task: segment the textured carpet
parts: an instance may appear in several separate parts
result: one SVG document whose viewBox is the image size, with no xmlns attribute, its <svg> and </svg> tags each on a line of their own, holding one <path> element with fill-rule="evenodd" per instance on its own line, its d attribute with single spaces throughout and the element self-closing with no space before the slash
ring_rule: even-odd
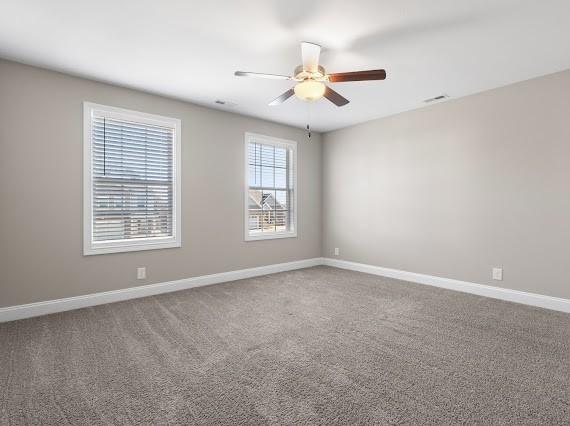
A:
<svg viewBox="0 0 570 426">
<path fill-rule="evenodd" d="M 0 424 L 453 424 L 570 424 L 570 315 L 365 274 L 326 267 L 317 267 L 13 322 L 0 325 Z"/>
</svg>

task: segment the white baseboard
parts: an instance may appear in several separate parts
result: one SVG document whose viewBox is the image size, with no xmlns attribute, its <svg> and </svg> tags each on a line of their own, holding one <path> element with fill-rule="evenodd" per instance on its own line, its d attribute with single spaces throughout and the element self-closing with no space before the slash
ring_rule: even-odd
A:
<svg viewBox="0 0 570 426">
<path fill-rule="evenodd" d="M 203 286 L 315 266 L 324 265 L 398 279 L 498 299 L 570 313 L 570 300 L 548 296 L 445 278 L 376 266 L 329 258 L 313 258 L 302 260 L 214 274 L 105 292 L 54 300 L 0 308 L 0 322 L 10 321 L 76 309 L 127 300 Z"/>
<path fill-rule="evenodd" d="M 322 264 L 322 258 L 314 258 L 296 261 L 251 268 L 195 277 L 173 281 L 140 286 L 117 290 L 60 299 L 0 308 L 0 322 L 10 321 L 54 313 L 115 302 L 138 298 L 187 289 L 270 274 L 315 266 Z"/>
<path fill-rule="evenodd" d="M 563 312 L 570 313 L 570 300 L 566 299 L 502 288 L 446 278 L 387 268 L 365 264 L 329 258 L 323 258 L 323 264 L 334 267 L 388 277 L 411 282 L 444 288 L 457 291 L 534 306 Z"/>
</svg>

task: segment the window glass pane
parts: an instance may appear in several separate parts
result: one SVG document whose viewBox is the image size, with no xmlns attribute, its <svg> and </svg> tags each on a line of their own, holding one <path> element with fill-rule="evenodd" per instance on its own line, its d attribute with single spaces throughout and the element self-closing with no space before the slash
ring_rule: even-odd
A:
<svg viewBox="0 0 570 426">
<path fill-rule="evenodd" d="M 275 208 L 275 191 L 263 190 L 262 197 L 262 209 L 265 210 L 274 210 Z"/>
<path fill-rule="evenodd" d="M 136 122 L 96 116 L 92 118 L 91 152 L 92 156 L 92 242 L 101 242 L 173 236 L 173 155 L 174 129 Z"/>
<path fill-rule="evenodd" d="M 287 231 L 288 227 L 288 214 L 290 214 L 286 211 L 276 211 L 275 214 L 275 219 L 276 231 Z"/>
<path fill-rule="evenodd" d="M 278 188 L 286 188 L 287 186 L 287 170 L 284 168 L 275 168 L 275 187 Z"/>
<path fill-rule="evenodd" d="M 261 156 L 260 161 L 262 166 L 274 167 L 274 147 L 269 145 L 261 145 Z"/>
<path fill-rule="evenodd" d="M 287 166 L 287 151 L 285 148 L 281 148 L 277 147 L 276 149 L 275 147 L 275 166 L 277 167 L 286 168 Z"/>
<path fill-rule="evenodd" d="M 291 169 L 292 159 L 292 150 L 285 147 L 256 142 L 248 144 L 248 156 L 247 161 L 248 183 L 249 187 L 248 192 L 247 213 L 248 217 L 247 224 L 250 235 L 280 232 L 287 232 L 292 229 L 291 219 L 292 211 L 291 201 L 294 188 L 291 188 L 292 178 L 295 171 Z"/>
<path fill-rule="evenodd" d="M 259 163 L 258 156 L 259 158 L 259 151 L 260 147 L 259 144 L 251 143 L 248 146 L 248 163 L 253 165 Z"/>
<path fill-rule="evenodd" d="M 284 210 L 288 209 L 287 191 L 276 191 L 276 201 L 275 206 L 276 210 Z"/>
<path fill-rule="evenodd" d="M 263 233 L 264 232 L 275 232 L 275 212 L 266 210 L 267 211 L 263 211 L 262 218 L 262 224 L 261 224 Z"/>
<path fill-rule="evenodd" d="M 250 165 L 247 167 L 249 168 L 248 173 L 249 185 L 251 186 L 255 186 L 259 187 L 261 184 L 261 179 L 260 174 L 261 176 L 260 166 Z"/>
<path fill-rule="evenodd" d="M 253 189 L 249 189 L 248 194 L 248 209 L 262 209 L 262 192 L 261 190 Z"/>
<path fill-rule="evenodd" d="M 263 214 L 262 210 L 251 209 L 249 210 L 248 211 L 248 222 L 249 230 L 252 231 L 257 232 L 261 232 L 262 228 L 262 218 Z"/>
<path fill-rule="evenodd" d="M 274 170 L 276 170 L 272 167 L 262 166 L 261 169 L 261 186 L 266 187 L 274 187 Z"/>
</svg>

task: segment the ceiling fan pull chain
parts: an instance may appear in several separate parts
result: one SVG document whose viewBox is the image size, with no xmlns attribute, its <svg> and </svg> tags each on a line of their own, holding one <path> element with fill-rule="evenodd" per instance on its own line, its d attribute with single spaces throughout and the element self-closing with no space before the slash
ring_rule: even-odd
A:
<svg viewBox="0 0 570 426">
<path fill-rule="evenodd" d="M 310 121 L 310 104 L 307 104 L 307 126 L 306 126 L 308 138 L 311 138 Z"/>
</svg>

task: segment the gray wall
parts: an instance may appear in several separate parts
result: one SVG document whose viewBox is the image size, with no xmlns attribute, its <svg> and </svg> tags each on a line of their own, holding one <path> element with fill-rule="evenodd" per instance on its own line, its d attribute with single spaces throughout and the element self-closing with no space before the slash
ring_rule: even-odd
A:
<svg viewBox="0 0 570 426">
<path fill-rule="evenodd" d="M 323 256 L 333 257 L 334 247 L 340 247 L 340 259 L 561 297 L 570 299 L 570 70 L 552 75 L 324 134 L 323 143 Z M 491 280 L 492 266 L 504 267 L 504 282 Z"/>
<path fill-rule="evenodd" d="M 321 150 L 320 135 L 307 140 L 302 130 L 215 110 L 123 88 L 0 60 L 0 307 L 85 294 L 324 255 L 333 257 L 334 247 L 340 247 L 342 259 L 555 296 L 570 298 L 568 267 L 570 237 L 570 75 L 568 71 L 325 134 Z M 82 256 L 82 104 L 83 100 L 181 118 L 183 129 L 183 248 L 92 256 Z M 295 239 L 243 242 L 243 136 L 246 130 L 299 141 L 299 236 Z M 492 266 L 504 267 L 504 282 L 490 280 Z M 148 280 L 135 280 L 137 266 L 147 266 Z"/>
<path fill-rule="evenodd" d="M 183 278 L 321 256 L 321 135 L 315 134 L 309 141 L 302 130 L 197 106 L 140 92 L 0 60 L 0 307 L 73 296 Z M 83 100 L 180 118 L 182 122 L 182 225 L 183 235 L 182 248 L 91 256 L 82 256 L 82 104 Z M 246 130 L 298 141 L 298 177 L 298 238 L 266 241 L 244 242 L 243 218 L 244 134 Z M 146 266 L 148 280 L 135 280 L 137 266 Z"/>
</svg>

